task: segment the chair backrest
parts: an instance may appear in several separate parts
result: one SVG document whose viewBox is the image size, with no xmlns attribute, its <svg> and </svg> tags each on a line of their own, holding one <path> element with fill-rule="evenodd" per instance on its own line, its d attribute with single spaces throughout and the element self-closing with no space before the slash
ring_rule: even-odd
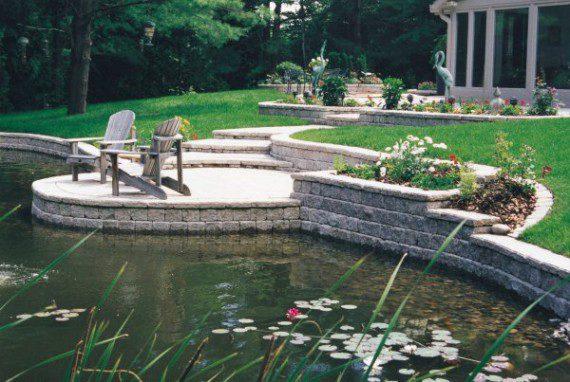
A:
<svg viewBox="0 0 570 382">
<path fill-rule="evenodd" d="M 131 132 L 135 119 L 135 112 L 128 110 L 124 110 L 110 116 L 108 123 L 106 132 L 103 140 L 112 141 L 125 140 L 129 138 L 129 133 Z M 109 148 L 115 150 L 121 150 L 124 148 L 124 144 L 117 144 L 109 146 Z"/>
<path fill-rule="evenodd" d="M 154 136 L 167 137 L 173 137 L 178 135 L 181 124 L 181 119 L 177 117 L 164 122 L 155 129 Z M 144 165 L 143 172 L 143 176 L 148 177 L 153 177 L 156 173 L 158 166 L 162 167 L 167 157 L 161 158 L 161 164 L 157 163 L 156 157 L 149 156 Z M 173 139 L 172 140 L 159 142 L 158 147 L 159 153 L 168 153 L 172 148 L 174 143 Z M 150 150 L 152 151 L 153 147 L 151 146 Z"/>
</svg>

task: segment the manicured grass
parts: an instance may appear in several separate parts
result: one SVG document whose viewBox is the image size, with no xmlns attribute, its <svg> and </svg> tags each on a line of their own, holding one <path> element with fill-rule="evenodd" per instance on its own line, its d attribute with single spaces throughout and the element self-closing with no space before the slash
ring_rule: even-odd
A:
<svg viewBox="0 0 570 382">
<path fill-rule="evenodd" d="M 553 173 L 543 181 L 555 194 L 555 204 L 551 215 L 534 227 L 524 233 L 522 239 L 570 257 L 570 118 L 534 121 L 471 124 L 456 126 L 418 127 L 343 127 L 333 130 L 314 130 L 298 133 L 294 137 L 300 139 L 369 148 L 379 151 L 410 134 L 421 136 L 429 135 L 439 142 L 446 142 L 450 148 L 449 153 L 454 153 L 462 160 L 485 164 L 493 165 L 494 137 L 500 131 L 504 131 L 517 147 L 526 143 L 536 149 L 540 168 L 547 165 L 553 168 Z"/>
<path fill-rule="evenodd" d="M 175 116 L 180 116 L 190 121 L 199 138 L 211 137 L 211 130 L 246 127 L 277 126 L 307 124 L 303 121 L 295 118 L 272 116 L 263 116 L 258 114 L 258 102 L 282 98 L 283 94 L 270 89 L 263 90 L 233 91 L 185 95 L 97 104 L 90 105 L 85 115 L 68 116 L 64 108 L 59 109 L 0 115 L 0 132 L 25 132 L 50 135 L 68 138 L 73 137 L 87 137 L 98 136 L 104 133 L 109 115 L 124 109 L 133 110 L 136 114 L 136 125 L 141 139 L 148 139 L 157 124 Z"/>
</svg>

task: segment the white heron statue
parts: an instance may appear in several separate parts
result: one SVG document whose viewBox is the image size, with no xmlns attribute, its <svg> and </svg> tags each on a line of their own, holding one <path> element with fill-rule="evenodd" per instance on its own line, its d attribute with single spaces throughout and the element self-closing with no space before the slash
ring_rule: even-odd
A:
<svg viewBox="0 0 570 382">
<path fill-rule="evenodd" d="M 443 67 L 443 65 L 445 62 L 445 53 L 442 51 L 438 51 L 435 56 L 435 64 L 434 69 L 436 69 L 438 73 L 444 82 L 445 84 L 445 96 L 446 100 L 449 99 L 450 95 L 451 86 L 453 85 L 454 81 L 453 77 L 451 73 L 447 68 Z"/>
</svg>

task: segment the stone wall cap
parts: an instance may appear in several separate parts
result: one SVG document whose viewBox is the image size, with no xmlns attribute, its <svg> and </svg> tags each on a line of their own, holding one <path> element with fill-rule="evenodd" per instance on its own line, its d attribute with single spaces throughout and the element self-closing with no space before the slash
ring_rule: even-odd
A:
<svg viewBox="0 0 570 382">
<path fill-rule="evenodd" d="M 339 175 L 334 171 L 319 171 L 317 172 L 305 172 L 292 174 L 293 179 L 298 180 L 316 182 L 332 185 L 388 195 L 412 200 L 429 202 L 434 201 L 442 201 L 449 200 L 460 193 L 458 189 L 440 191 L 438 190 L 424 190 L 405 186 L 355 178 L 344 175 Z"/>
<path fill-rule="evenodd" d="M 450 221 L 459 223 L 466 220 L 466 225 L 476 227 L 491 226 L 495 224 L 500 223 L 501 219 L 495 216 L 474 212 L 455 209 L 430 209 L 426 211 L 426 216 L 432 218 Z"/>
<path fill-rule="evenodd" d="M 535 266 L 564 278 L 570 275 L 570 258 L 565 257 L 548 250 L 529 243 L 523 242 L 511 237 L 488 234 L 476 234 L 471 237 L 471 241 L 476 244 L 496 251 L 510 257 L 518 259 L 531 265 Z"/>
<path fill-rule="evenodd" d="M 320 152 L 324 152 L 341 156 L 346 156 L 358 158 L 368 161 L 376 161 L 380 160 L 382 156 L 379 152 L 372 150 L 363 148 L 340 145 L 327 143 L 323 143 L 299 140 L 290 137 L 289 134 L 279 134 L 271 137 L 272 142 L 281 146 L 310 150 L 315 150 Z"/>
</svg>

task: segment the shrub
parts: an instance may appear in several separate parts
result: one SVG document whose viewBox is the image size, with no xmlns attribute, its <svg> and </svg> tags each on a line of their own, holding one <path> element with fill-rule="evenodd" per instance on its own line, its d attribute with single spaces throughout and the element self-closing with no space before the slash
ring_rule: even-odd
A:
<svg viewBox="0 0 570 382">
<path fill-rule="evenodd" d="M 418 90 L 431 91 L 435 91 L 437 88 L 436 84 L 433 82 L 429 81 L 425 81 L 418 84 Z"/>
<path fill-rule="evenodd" d="M 557 91 L 554 87 L 548 87 L 546 83 L 541 80 L 543 79 L 537 78 L 536 86 L 533 92 L 533 102 L 531 107 L 529 108 L 528 113 L 530 115 L 556 115 L 558 112 L 558 100 L 556 99 Z"/>
<path fill-rule="evenodd" d="M 459 186 L 461 198 L 465 200 L 471 200 L 474 196 L 478 188 L 477 177 L 475 173 L 472 169 L 467 166 L 463 166 L 459 173 Z"/>
<path fill-rule="evenodd" d="M 344 105 L 348 107 L 355 107 L 362 106 L 354 99 L 349 99 L 345 101 Z"/>
<path fill-rule="evenodd" d="M 326 78 L 321 88 L 322 99 L 325 106 L 340 106 L 345 96 L 348 91 L 348 89 L 344 81 L 341 77 L 335 76 Z"/>
<path fill-rule="evenodd" d="M 537 178 L 536 171 L 536 154 L 535 149 L 527 145 L 523 145 L 519 150 L 515 150 L 513 142 L 508 140 L 506 133 L 500 133 L 496 135 L 494 159 L 496 164 L 500 169 L 499 175 L 510 179 L 519 183 L 526 188 L 534 189 L 534 182 Z"/>
<path fill-rule="evenodd" d="M 499 114 L 503 116 L 519 116 L 523 114 L 524 113 L 523 108 L 518 105 L 514 105 L 510 104 L 505 106 L 499 110 Z"/>
<path fill-rule="evenodd" d="M 298 79 L 303 73 L 302 67 L 292 62 L 286 61 L 277 65 L 275 71 L 279 76 L 283 78 L 287 75 L 293 80 Z"/>
<path fill-rule="evenodd" d="M 385 101 L 387 109 L 396 109 L 402 96 L 404 92 L 404 84 L 402 80 L 397 78 L 390 77 L 383 80 L 383 97 Z"/>
</svg>

